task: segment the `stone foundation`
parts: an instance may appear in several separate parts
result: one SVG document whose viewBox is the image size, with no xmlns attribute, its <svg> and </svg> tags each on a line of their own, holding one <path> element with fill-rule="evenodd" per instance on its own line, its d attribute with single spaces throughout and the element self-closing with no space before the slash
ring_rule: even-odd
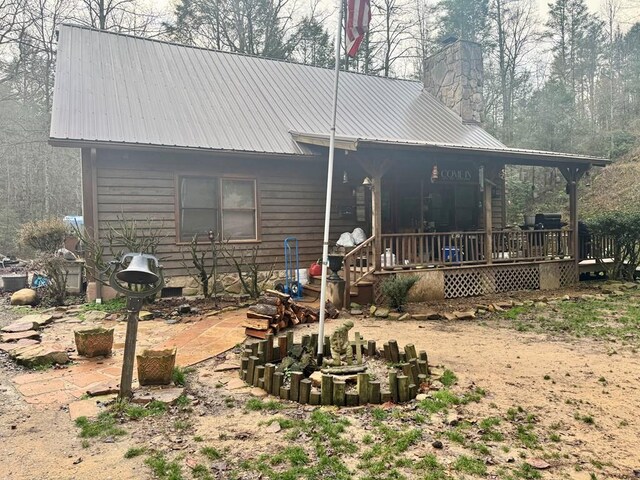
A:
<svg viewBox="0 0 640 480">
<path fill-rule="evenodd" d="M 191 276 L 171 276 L 166 278 L 165 283 L 165 288 L 182 288 L 182 296 L 193 296 L 202 294 L 202 290 L 199 282 Z M 242 285 L 236 273 L 225 273 L 219 275 L 218 281 L 221 288 L 217 293 L 224 293 L 237 295 L 243 293 Z M 273 271 L 271 278 L 266 284 L 266 288 L 273 288 L 276 284 L 285 282 L 285 273 L 283 270 Z M 259 280 L 262 284 L 267 278 L 268 272 L 259 272 Z"/>
</svg>

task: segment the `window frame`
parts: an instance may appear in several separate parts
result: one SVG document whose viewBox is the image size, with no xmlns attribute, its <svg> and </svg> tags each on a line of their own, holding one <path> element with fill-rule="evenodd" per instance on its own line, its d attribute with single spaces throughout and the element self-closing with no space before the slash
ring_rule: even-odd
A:
<svg viewBox="0 0 640 480">
<path fill-rule="evenodd" d="M 253 182 L 254 202 L 254 214 L 255 238 L 251 239 L 230 239 L 227 243 L 236 244 L 242 244 L 261 243 L 261 237 L 259 203 L 259 198 L 260 192 L 257 178 L 248 176 L 228 175 L 201 175 L 190 172 L 188 173 L 175 175 L 175 215 L 176 245 L 189 245 L 191 241 L 182 239 L 181 225 L 182 223 L 182 202 L 181 187 L 182 179 L 187 178 L 209 179 L 217 182 L 218 204 L 217 208 L 218 212 L 218 224 L 215 228 L 220 232 L 222 232 L 224 221 L 223 194 L 223 184 L 224 180 L 231 181 Z M 196 244 L 204 244 L 208 243 L 208 239 L 200 240 L 200 236 Z M 248 211 L 251 209 L 237 209 L 229 208 L 225 210 L 236 211 Z M 195 209 L 200 207 L 192 207 Z"/>
</svg>

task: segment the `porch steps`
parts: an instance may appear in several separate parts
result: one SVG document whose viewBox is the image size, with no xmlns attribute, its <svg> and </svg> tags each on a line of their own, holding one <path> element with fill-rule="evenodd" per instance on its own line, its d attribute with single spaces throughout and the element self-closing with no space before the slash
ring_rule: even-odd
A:
<svg viewBox="0 0 640 480">
<path fill-rule="evenodd" d="M 363 305 L 373 303 L 373 282 L 367 281 L 362 281 L 357 285 L 351 286 L 350 293 L 350 297 L 352 302 L 358 303 Z M 303 294 L 310 297 L 319 297 L 321 290 L 321 282 L 320 278 L 310 277 L 308 284 L 304 285 Z"/>
</svg>

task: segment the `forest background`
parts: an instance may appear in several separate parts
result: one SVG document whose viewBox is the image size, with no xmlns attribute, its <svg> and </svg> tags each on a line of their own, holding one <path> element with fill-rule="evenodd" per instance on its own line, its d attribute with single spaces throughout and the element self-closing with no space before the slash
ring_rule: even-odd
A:
<svg viewBox="0 0 640 480">
<path fill-rule="evenodd" d="M 586 154 L 610 158 L 617 162 L 601 181 L 586 179 L 581 186 L 586 215 L 604 208 L 613 209 L 628 201 L 627 191 L 638 191 L 640 128 L 640 0 L 555 0 L 547 5 L 535 0 L 372 0 L 372 25 L 356 58 L 342 61 L 341 69 L 367 74 L 421 80 L 425 58 L 437 51 L 443 39 L 452 36 L 481 43 L 484 53 L 484 127 L 508 146 Z M 336 6 L 325 0 L 176 0 L 172 3 L 137 0 L 0 0 L 0 255 L 18 254 L 16 233 L 22 223 L 43 218 L 81 214 L 80 151 L 54 148 L 47 145 L 55 68 L 57 27 L 64 22 L 163 40 L 332 68 L 334 60 L 333 45 Z M 556 169 L 525 167 L 507 168 L 508 222 L 518 225 L 524 213 L 564 211 L 568 208 L 563 179 Z M 621 195 L 612 194 L 612 188 L 624 189 Z"/>
</svg>

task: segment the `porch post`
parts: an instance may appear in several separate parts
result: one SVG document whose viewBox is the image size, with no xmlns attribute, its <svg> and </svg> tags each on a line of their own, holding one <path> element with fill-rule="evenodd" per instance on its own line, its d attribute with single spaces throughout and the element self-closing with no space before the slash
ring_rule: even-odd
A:
<svg viewBox="0 0 640 480">
<path fill-rule="evenodd" d="M 484 182 L 484 196 L 483 200 L 484 212 L 485 241 L 484 248 L 485 264 L 492 264 L 493 238 L 493 229 L 492 196 L 491 183 L 485 179 Z"/>
<path fill-rule="evenodd" d="M 578 217 L 578 207 L 577 184 L 588 169 L 583 167 L 569 167 L 565 168 L 560 168 L 560 170 L 567 182 L 569 197 L 570 225 L 572 233 L 570 244 L 571 246 L 571 255 L 573 255 L 576 268 L 576 281 L 579 280 L 579 265 L 580 261 L 579 254 Z"/>
<path fill-rule="evenodd" d="M 381 233 L 381 185 L 382 173 L 376 173 L 372 179 L 372 236 L 374 236 L 374 246 L 373 250 L 374 260 L 374 266 L 376 271 L 380 271 L 381 267 L 382 244 Z"/>
</svg>

